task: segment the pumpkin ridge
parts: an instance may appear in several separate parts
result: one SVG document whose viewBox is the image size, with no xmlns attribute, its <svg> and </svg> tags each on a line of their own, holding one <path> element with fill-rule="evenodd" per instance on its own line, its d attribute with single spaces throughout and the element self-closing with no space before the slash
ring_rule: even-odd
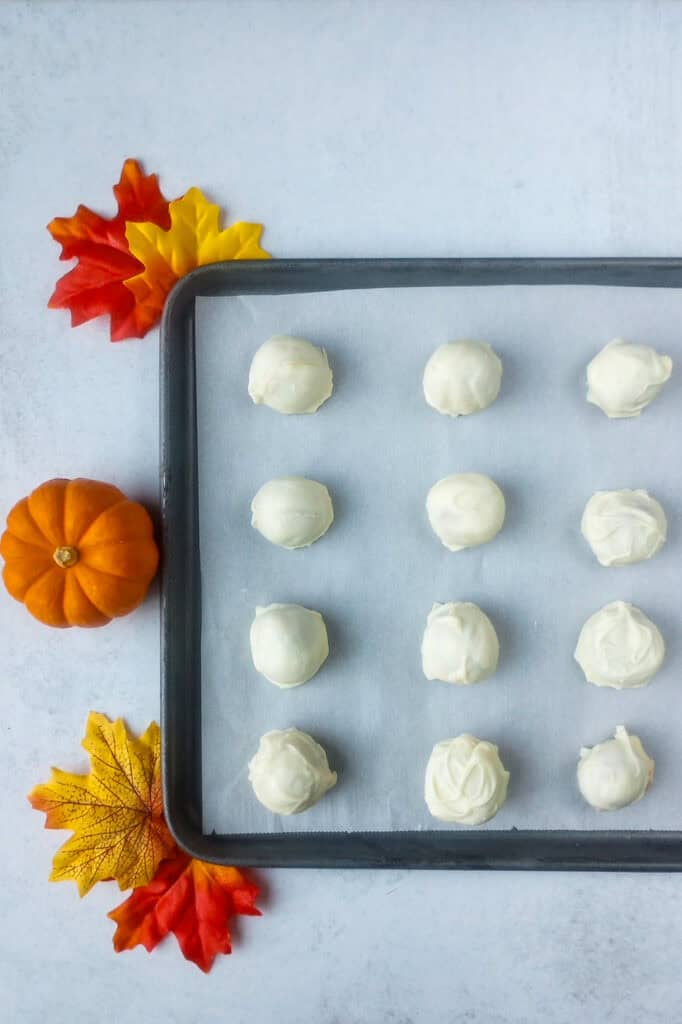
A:
<svg viewBox="0 0 682 1024">
<path fill-rule="evenodd" d="M 122 494 L 121 498 L 100 511 L 95 518 L 90 521 L 77 539 L 75 543 L 78 544 L 83 536 L 88 533 L 91 528 L 95 525 L 104 514 L 109 512 L 125 502 L 131 500 Z M 65 503 L 65 511 L 66 509 L 66 501 Z"/>
<path fill-rule="evenodd" d="M 97 544 L 79 549 L 80 562 L 90 571 L 111 579 L 118 580 L 126 580 L 132 583 L 148 583 L 150 586 L 154 576 L 150 579 L 148 573 L 138 576 L 124 575 L 105 571 L 89 564 L 87 559 L 89 551 L 93 548 L 95 549 L 106 546 L 111 546 L 118 544 L 135 543 L 126 541 L 113 541 L 103 545 Z"/>
<path fill-rule="evenodd" d="M 27 510 L 30 518 L 35 525 L 37 530 L 45 539 L 47 544 L 53 544 L 46 531 L 40 524 L 31 506 L 32 501 L 40 502 L 47 501 L 46 496 L 52 488 L 56 488 L 56 485 L 64 485 L 63 489 L 59 497 L 62 505 L 61 515 L 58 520 L 61 536 L 58 541 L 54 542 L 57 546 L 63 542 L 64 516 L 65 496 L 69 481 L 67 478 L 55 478 L 42 484 L 27 496 Z"/>
<path fill-rule="evenodd" d="M 110 572 L 101 572 L 82 561 L 73 569 L 84 592 L 96 608 L 101 608 L 102 613 L 116 619 L 122 614 L 127 615 L 133 608 L 137 608 L 143 602 L 148 590 L 148 585 L 142 580 L 130 580 L 124 577 L 118 577 Z M 120 592 L 122 584 L 125 593 Z M 122 606 L 128 609 L 122 611 Z"/>
<path fill-rule="evenodd" d="M 57 624 L 52 622 L 48 624 L 55 625 L 59 628 L 68 627 L 69 624 L 63 611 L 63 601 L 65 581 L 65 573 L 54 565 L 50 570 L 42 574 L 38 579 L 33 581 L 27 590 L 24 596 L 23 601 L 35 617 L 40 619 L 40 615 L 32 610 L 30 606 L 31 596 L 35 590 L 39 588 L 46 580 L 54 579 L 55 591 L 54 596 L 56 600 L 57 611 L 61 611 L 62 621 Z M 42 613 L 42 605 L 38 605 Z"/>
<path fill-rule="evenodd" d="M 94 529 L 102 517 L 114 512 L 121 506 L 126 504 L 141 510 L 145 513 L 148 532 L 139 535 L 135 533 L 121 537 L 115 540 L 99 540 L 85 545 L 86 547 L 93 546 L 97 547 L 110 544 L 132 543 L 149 540 L 154 540 L 154 524 L 148 511 L 145 507 L 124 495 L 121 500 L 102 510 L 88 525 L 86 529 L 80 537 L 78 543 Z"/>
<path fill-rule="evenodd" d="M 44 578 L 47 574 L 52 572 L 56 567 L 53 562 L 53 564 L 49 566 L 32 581 L 26 592 L 22 603 L 25 603 L 25 599 L 29 595 L 32 588 Z"/>
<path fill-rule="evenodd" d="M 27 498 L 24 498 L 13 507 L 8 514 L 2 539 L 4 543 L 5 537 L 22 544 L 30 544 L 34 547 L 38 547 L 47 552 L 51 550 L 51 545 L 38 525 L 35 519 L 30 512 Z M 28 537 L 23 536 L 28 533 Z"/>
<path fill-rule="evenodd" d="M 6 561 L 2 571 L 2 575 L 6 588 L 12 597 L 16 600 L 24 603 L 25 597 L 33 584 L 38 582 L 46 573 L 51 571 L 52 566 L 48 566 L 39 571 L 36 576 L 32 579 L 21 597 L 14 593 L 8 584 L 6 574 L 12 569 L 12 564 L 16 565 L 19 559 L 15 559 L 11 562 Z"/>
<path fill-rule="evenodd" d="M 47 547 L 51 545 L 51 543 L 45 534 L 42 528 L 37 521 L 34 516 L 30 506 L 30 502 L 27 497 L 25 509 L 28 517 L 34 526 L 37 532 L 44 538 L 46 546 Z"/>
<path fill-rule="evenodd" d="M 98 613 L 110 622 L 111 616 L 98 607 L 92 600 L 90 596 L 82 585 L 76 573 L 71 573 L 68 585 L 65 578 L 64 587 L 64 595 L 63 602 L 66 604 L 67 585 L 71 587 L 77 587 L 88 606 L 89 605 L 93 612 Z M 66 615 L 66 608 L 65 613 L 70 626 L 79 625 L 77 622 L 72 622 L 68 615 Z"/>
<path fill-rule="evenodd" d="M 94 599 L 82 583 L 77 571 L 73 573 L 75 574 L 79 586 L 87 599 L 100 614 L 105 616 L 110 620 L 118 616 L 112 616 L 110 610 L 108 611 L 101 607 L 99 603 Z M 98 570 L 89 570 L 95 572 Z M 101 575 L 110 575 L 104 573 Z"/>
<path fill-rule="evenodd" d="M 4 532 L 8 534 L 17 542 L 21 544 L 25 548 L 29 549 L 26 554 L 19 555 L 19 554 L 8 556 L 3 554 L 3 558 L 7 564 L 24 559 L 27 557 L 37 557 L 39 555 L 46 559 L 50 559 L 50 547 L 46 540 L 46 547 L 42 547 L 23 540 L 10 530 Z"/>
</svg>

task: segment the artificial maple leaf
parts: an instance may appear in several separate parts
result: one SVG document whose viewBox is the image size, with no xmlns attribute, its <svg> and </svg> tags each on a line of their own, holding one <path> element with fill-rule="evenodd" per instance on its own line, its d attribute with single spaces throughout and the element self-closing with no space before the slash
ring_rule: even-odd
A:
<svg viewBox="0 0 682 1024">
<path fill-rule="evenodd" d="M 148 884 L 137 889 L 120 905 L 107 915 L 118 924 L 112 942 L 117 953 L 142 944 L 149 953 L 171 932 L 175 935 L 185 958 L 194 962 L 205 972 L 209 971 L 216 955 L 231 952 L 229 921 L 233 914 L 260 916 L 255 904 L 259 889 L 236 868 L 211 864 L 193 859 L 178 849 L 174 856 L 161 864 L 153 880 Z"/>
<path fill-rule="evenodd" d="M 66 308 L 70 310 L 72 327 L 103 314 L 110 314 L 112 342 L 129 337 L 142 337 L 159 317 L 152 309 L 139 307 L 132 292 L 123 284 L 126 279 L 145 269 L 129 251 L 125 232 L 127 222 L 144 221 L 166 228 L 170 225 L 169 204 L 160 191 L 156 174 L 145 176 L 136 160 L 128 159 L 124 164 L 119 183 L 113 189 L 118 208 L 117 216 L 109 219 L 102 217 L 80 204 L 73 217 L 53 219 L 48 226 L 49 232 L 62 247 L 61 259 L 78 258 L 78 264 L 58 281 L 55 290 L 48 303 L 49 308 Z"/>
<path fill-rule="evenodd" d="M 134 295 L 138 307 L 147 317 L 160 316 L 166 297 L 176 282 L 195 267 L 224 260 L 269 259 L 270 255 L 259 244 L 263 225 L 238 222 L 221 231 L 219 222 L 220 212 L 219 207 L 209 202 L 198 188 L 192 188 L 182 197 L 170 203 L 169 208 L 171 225 L 168 230 L 153 223 L 128 223 L 125 228 L 130 252 L 144 267 L 142 272 L 128 279 L 125 283 Z"/>
<path fill-rule="evenodd" d="M 28 796 L 33 808 L 46 813 L 45 828 L 70 829 L 75 833 L 58 851 L 54 858 L 50 881 L 74 880 L 82 897 L 99 881 L 115 879 L 121 890 L 145 884 L 151 880 L 160 862 L 176 848 L 163 819 L 160 773 L 160 734 L 158 725 L 153 722 L 139 738 L 131 735 L 121 718 L 113 723 L 104 715 L 90 712 L 82 745 L 90 756 L 91 770 L 87 775 L 72 774 L 53 768 L 49 782 L 35 787 Z"/>
</svg>

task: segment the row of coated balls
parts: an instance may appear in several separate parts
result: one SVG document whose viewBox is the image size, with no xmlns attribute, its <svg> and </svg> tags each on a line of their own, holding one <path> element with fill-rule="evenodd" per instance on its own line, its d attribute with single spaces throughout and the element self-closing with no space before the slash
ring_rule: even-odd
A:
<svg viewBox="0 0 682 1024">
<path fill-rule="evenodd" d="M 586 503 L 581 522 L 581 531 L 600 564 L 607 567 L 631 564 L 651 558 L 661 550 L 667 538 L 667 517 L 659 501 L 646 490 L 597 491 Z M 467 472 L 450 475 L 435 483 L 426 497 L 426 512 L 432 528 L 446 549 L 456 552 L 490 542 L 501 531 L 506 515 L 505 497 L 499 486 L 485 474 Z M 306 547 L 318 540 L 329 530 L 334 518 L 333 504 L 328 489 L 320 482 L 296 476 L 271 479 L 259 489 L 251 504 L 252 524 L 270 543 L 291 550 Z"/>
<path fill-rule="evenodd" d="M 598 686 L 619 689 L 633 689 L 647 685 L 662 666 L 665 654 L 665 643 L 659 628 L 640 608 L 622 601 L 613 601 L 589 617 L 581 629 L 574 655 L 588 681 Z M 426 679 L 458 685 L 469 685 L 483 681 L 497 670 L 500 647 L 494 624 L 479 606 L 470 602 L 435 603 L 428 616 L 421 644 L 422 669 Z M 329 646 L 326 626 L 321 613 L 296 604 L 275 603 L 265 607 L 258 607 L 250 629 L 250 649 L 254 668 L 270 682 L 282 689 L 298 687 L 314 677 L 328 658 Z"/>
<path fill-rule="evenodd" d="M 315 413 L 332 394 L 333 376 L 325 350 L 304 339 L 277 334 L 264 343 L 255 353 L 250 367 L 248 390 L 254 403 L 263 404 L 285 415 Z M 492 404 L 500 393 L 503 371 L 502 360 L 489 344 L 474 340 L 460 340 L 440 345 L 427 361 L 423 376 L 423 391 L 427 403 L 441 414 L 456 417 L 482 411 Z M 636 417 L 656 397 L 672 373 L 672 359 L 649 346 L 613 339 L 592 359 L 587 368 L 587 400 L 600 408 L 610 418 Z"/>
<path fill-rule="evenodd" d="M 425 801 L 432 816 L 442 821 L 467 825 L 479 825 L 494 817 L 506 800 L 510 774 L 504 767 L 495 744 L 465 733 L 439 742 L 434 746 L 427 764 L 424 787 Z M 325 750 L 308 734 L 296 728 L 268 732 L 261 738 L 258 750 L 249 763 L 249 779 L 256 797 L 268 810 L 281 815 L 300 814 L 318 802 L 337 782 L 337 774 L 330 768 Z M 618 810 L 641 799 L 653 781 L 655 763 L 647 754 L 638 736 L 629 734 L 624 726 L 618 726 L 613 738 L 590 748 L 582 748 L 577 769 L 579 791 L 589 804 L 599 810 Z"/>
</svg>

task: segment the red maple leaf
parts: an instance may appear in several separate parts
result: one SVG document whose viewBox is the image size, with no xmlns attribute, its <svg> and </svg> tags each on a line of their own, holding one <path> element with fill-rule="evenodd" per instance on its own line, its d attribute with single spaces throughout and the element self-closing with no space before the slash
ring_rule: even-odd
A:
<svg viewBox="0 0 682 1024">
<path fill-rule="evenodd" d="M 61 259 L 77 258 L 78 264 L 59 280 L 48 303 L 49 308 L 66 308 L 70 310 L 72 326 L 77 326 L 102 314 L 109 314 L 111 319 L 111 341 L 117 341 L 130 337 L 142 337 L 158 319 L 158 313 L 140 305 L 124 281 L 144 271 L 143 265 L 130 253 L 126 236 L 126 222 L 152 222 L 165 230 L 170 227 L 169 203 L 159 190 L 157 175 L 144 175 L 138 162 L 129 158 L 124 163 L 119 183 L 113 189 L 119 211 L 115 217 L 106 219 L 80 204 L 72 218 L 54 218 L 47 227 L 51 235 L 62 246 Z"/>
<path fill-rule="evenodd" d="M 236 868 L 211 864 L 196 860 L 178 849 L 173 857 L 162 862 L 151 882 L 134 890 L 128 899 L 107 915 L 118 924 L 112 942 L 117 953 L 142 944 L 149 953 L 171 932 L 175 935 L 184 956 L 196 964 L 205 972 L 209 971 L 217 953 L 231 953 L 229 921 L 234 914 L 259 916 L 260 912 L 255 905 L 259 888 Z"/>
</svg>

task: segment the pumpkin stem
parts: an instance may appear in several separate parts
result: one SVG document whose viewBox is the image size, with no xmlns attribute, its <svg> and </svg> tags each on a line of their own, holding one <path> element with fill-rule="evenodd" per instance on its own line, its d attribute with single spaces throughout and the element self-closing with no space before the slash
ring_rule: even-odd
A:
<svg viewBox="0 0 682 1024">
<path fill-rule="evenodd" d="M 68 568 L 74 566 L 79 559 L 79 553 L 77 549 L 71 546 L 60 546 L 53 552 L 53 558 L 56 564 L 63 568 Z"/>
</svg>

